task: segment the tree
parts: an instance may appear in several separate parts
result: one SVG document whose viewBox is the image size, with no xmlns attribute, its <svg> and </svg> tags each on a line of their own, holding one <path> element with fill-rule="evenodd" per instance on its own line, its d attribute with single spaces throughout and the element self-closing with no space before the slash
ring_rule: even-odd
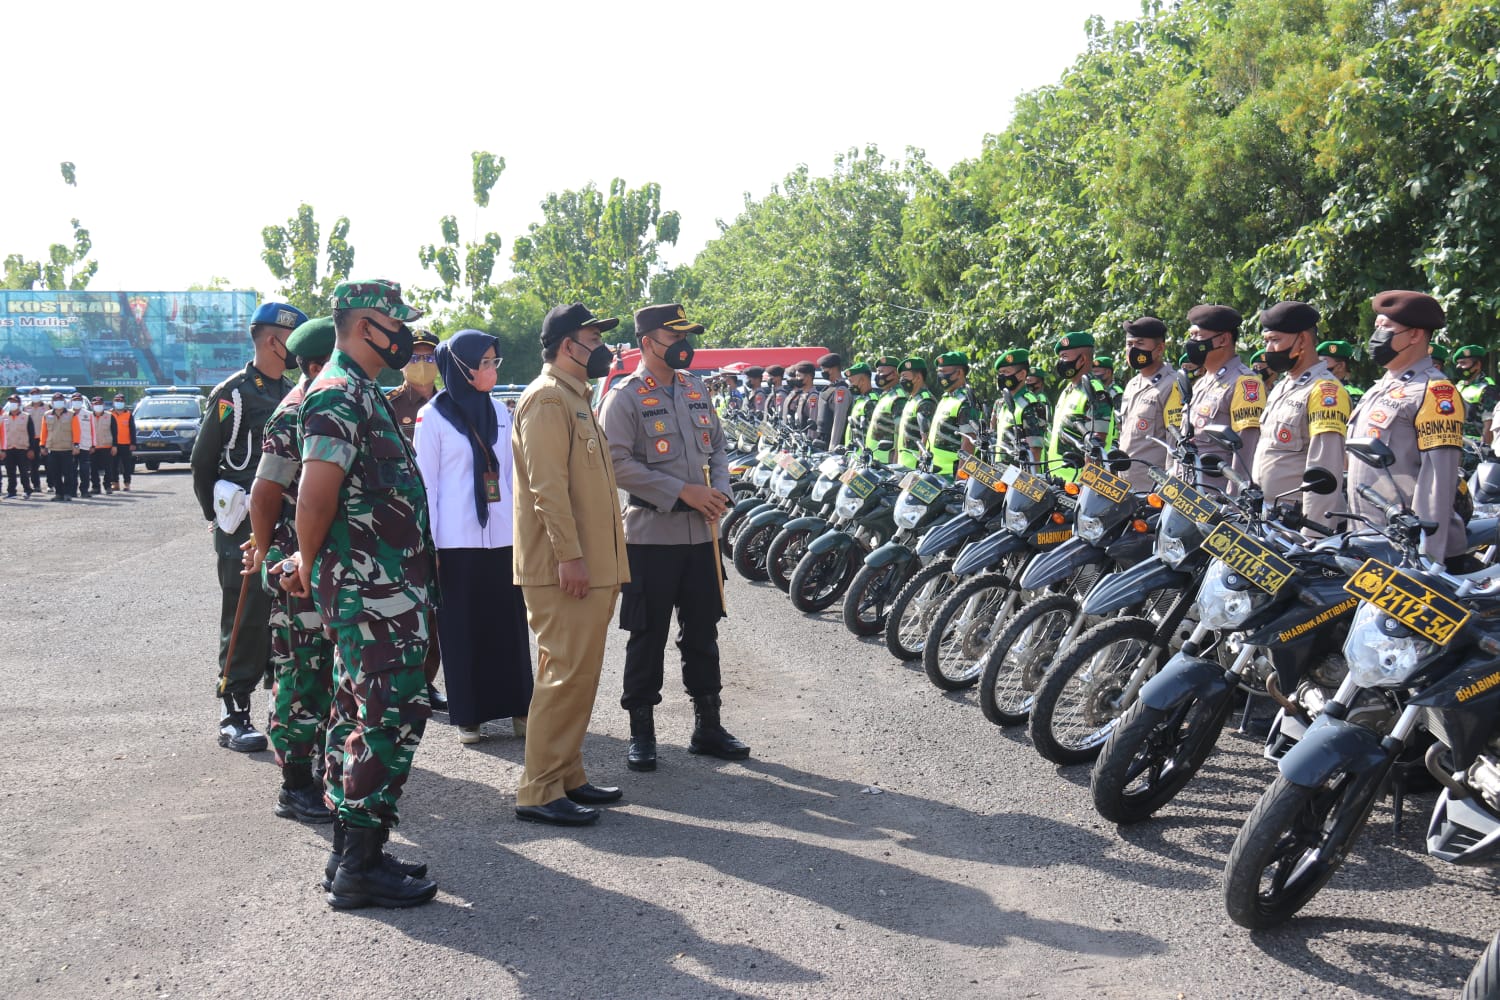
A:
<svg viewBox="0 0 1500 1000">
<path fill-rule="evenodd" d="M 27 290 L 36 288 L 39 283 L 46 290 L 85 290 L 98 268 L 97 260 L 87 259 L 92 247 L 91 235 L 76 217 L 69 221 L 72 228 L 72 243 L 52 243 L 43 259 L 29 259 L 19 253 L 8 254 L 4 260 L 4 274 L 0 281 L 0 288 L 14 290 Z M 76 187 L 76 168 L 72 162 L 64 162 L 59 165 L 66 185 Z"/>
<path fill-rule="evenodd" d="M 338 217 L 331 230 L 325 248 L 320 239 L 320 224 L 316 221 L 313 207 L 303 202 L 285 225 L 264 226 L 261 234 L 264 248 L 260 256 L 280 285 L 276 295 L 310 316 L 325 315 L 331 308 L 330 302 L 335 286 L 348 278 L 354 262 L 355 248 L 347 241 L 351 222 L 345 217 Z M 326 272 L 320 277 L 320 259 L 326 255 Z"/>
<path fill-rule="evenodd" d="M 491 288 L 490 283 L 502 244 L 501 238 L 494 232 L 487 233 L 477 242 L 467 242 L 460 248 L 460 233 L 456 216 L 448 215 L 439 220 L 442 244 L 426 244 L 419 249 L 418 257 L 423 269 L 435 271 L 441 283 L 439 288 L 419 290 L 416 300 L 430 304 L 434 301 L 452 302 L 456 288 L 462 283 L 468 292 L 467 307 L 473 309 Z M 505 159 L 488 152 L 476 151 L 472 153 L 472 187 L 474 204 L 480 208 L 488 206 L 492 189 L 505 169 Z"/>
</svg>

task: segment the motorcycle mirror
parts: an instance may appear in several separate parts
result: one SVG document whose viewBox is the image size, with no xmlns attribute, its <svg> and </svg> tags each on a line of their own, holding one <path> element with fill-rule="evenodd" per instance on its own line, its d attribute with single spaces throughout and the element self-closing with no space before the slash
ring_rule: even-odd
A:
<svg viewBox="0 0 1500 1000">
<path fill-rule="evenodd" d="M 1395 458 L 1394 454 L 1386 443 L 1377 438 L 1350 439 L 1346 443 L 1346 450 L 1367 464 L 1375 468 L 1387 468 L 1394 464 Z"/>
<path fill-rule="evenodd" d="M 1338 484 L 1337 477 L 1329 470 L 1319 467 L 1308 467 L 1305 471 L 1298 489 L 1299 492 L 1308 492 L 1318 495 L 1329 495 L 1336 491 Z"/>
<path fill-rule="evenodd" d="M 1200 457 L 1199 462 L 1202 474 L 1209 477 L 1218 478 L 1223 478 L 1224 474 L 1222 462 L 1219 456 L 1213 455 L 1205 455 Z"/>
<path fill-rule="evenodd" d="M 1203 434 L 1211 440 L 1219 444 L 1232 452 L 1238 452 L 1243 446 L 1243 440 L 1235 431 L 1224 425 L 1213 425 L 1203 429 Z"/>
<path fill-rule="evenodd" d="M 881 440 L 877 442 L 876 450 L 884 452 L 891 452 L 894 448 L 894 442 L 890 440 Z"/>
<path fill-rule="evenodd" d="M 1108 452 L 1107 459 L 1110 470 L 1116 473 L 1124 473 L 1128 471 L 1132 460 L 1128 454 L 1119 449 L 1113 449 Z"/>
<path fill-rule="evenodd" d="M 1063 465 L 1074 468 L 1081 468 L 1084 464 L 1084 457 L 1080 452 L 1073 450 L 1069 450 L 1062 453 Z"/>
</svg>

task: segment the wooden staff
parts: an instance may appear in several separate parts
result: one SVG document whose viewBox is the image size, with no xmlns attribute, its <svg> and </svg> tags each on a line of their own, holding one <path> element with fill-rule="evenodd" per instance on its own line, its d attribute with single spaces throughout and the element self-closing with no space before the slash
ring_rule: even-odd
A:
<svg viewBox="0 0 1500 1000">
<path fill-rule="evenodd" d="M 251 582 L 252 573 L 242 571 L 242 584 L 236 607 L 235 614 L 230 637 L 218 683 L 218 693 L 222 698 L 224 694 L 227 676 L 242 619 L 243 608 Z M 253 535 L 248 544 L 254 545 Z"/>
<path fill-rule="evenodd" d="M 724 585 L 724 574 L 721 559 L 719 533 L 719 523 L 714 521 L 711 532 L 715 558 L 715 575 L 721 602 L 721 612 L 727 618 L 727 604 Z M 702 468 L 705 484 L 712 490 L 711 472 L 710 464 L 704 464 Z"/>
</svg>

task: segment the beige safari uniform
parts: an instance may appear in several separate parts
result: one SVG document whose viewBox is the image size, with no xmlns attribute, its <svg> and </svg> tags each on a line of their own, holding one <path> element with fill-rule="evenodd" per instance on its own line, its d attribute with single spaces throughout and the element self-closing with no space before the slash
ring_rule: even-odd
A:
<svg viewBox="0 0 1500 1000">
<path fill-rule="evenodd" d="M 1255 457 L 1253 481 L 1261 487 L 1268 506 L 1281 494 L 1298 487 L 1306 468 L 1320 467 L 1334 474 L 1342 489 L 1345 464 L 1344 442 L 1351 406 L 1348 392 L 1333 375 L 1326 362 L 1321 359 L 1295 380 L 1284 374 L 1274 385 L 1262 416 L 1262 438 Z M 1329 512 L 1344 509 L 1340 489 L 1328 495 L 1294 494 L 1288 501 L 1300 500 L 1305 518 L 1320 525 L 1332 527 Z"/>
<path fill-rule="evenodd" d="M 1222 367 L 1213 373 L 1205 372 L 1194 384 L 1190 405 L 1184 409 L 1184 433 L 1195 434 L 1210 426 L 1227 426 L 1241 437 L 1244 446 L 1234 455 L 1233 468 L 1244 476 L 1250 477 L 1259 443 L 1262 412 L 1265 404 L 1265 391 L 1262 381 L 1235 355 Z M 1225 449 L 1205 438 L 1197 438 L 1199 455 L 1216 455 L 1228 466 L 1231 457 Z M 1225 490 L 1232 495 L 1239 490 L 1226 479 Z"/>
<path fill-rule="evenodd" d="M 511 431 L 514 462 L 514 582 L 523 588 L 530 626 L 538 641 L 537 679 L 529 713 L 524 769 L 516 800 L 520 806 L 547 804 L 588 781 L 582 763 L 582 744 L 596 695 L 608 630 L 621 584 L 629 581 L 629 568 L 609 447 L 591 410 L 587 384 L 546 366 L 519 398 Z M 565 594 L 558 583 L 558 563 L 583 558 L 591 587 L 583 600 Z"/>
<path fill-rule="evenodd" d="M 1407 499 L 1418 518 L 1437 524 L 1437 531 L 1423 539 L 1422 551 L 1437 561 L 1461 553 L 1466 546 L 1466 531 L 1454 508 L 1463 437 L 1465 405 L 1456 387 L 1427 356 L 1401 372 L 1387 372 L 1362 398 L 1349 424 L 1350 439 L 1376 437 L 1386 443 L 1395 454 L 1395 464 L 1388 470 L 1375 469 L 1356 458 L 1349 460 L 1348 483 L 1350 510 L 1371 518 L 1377 524 L 1384 522 L 1384 514 L 1357 494 L 1359 485 L 1369 486 L 1392 503 Z M 1394 496 L 1389 472 L 1403 496 Z"/>
<path fill-rule="evenodd" d="M 1159 468 L 1166 468 L 1168 461 L 1168 448 L 1150 439 L 1172 440 L 1169 429 L 1180 427 L 1182 422 L 1182 395 L 1176 371 L 1164 362 L 1157 372 L 1149 377 L 1137 373 L 1126 383 L 1121 404 L 1118 447 L 1131 457 Z M 1122 474 L 1135 492 L 1148 493 L 1156 488 L 1145 464 L 1132 463 L 1128 471 Z"/>
<path fill-rule="evenodd" d="M 624 535 L 628 544 L 696 544 L 710 542 L 716 526 L 708 524 L 703 515 L 678 499 L 684 484 L 706 485 L 702 466 L 709 464 L 712 486 L 726 495 L 732 494 L 722 427 L 703 382 L 691 374 L 679 371 L 665 388 L 642 366 L 618 383 L 603 403 L 600 415 L 619 487 L 631 494 L 624 518 Z"/>
</svg>

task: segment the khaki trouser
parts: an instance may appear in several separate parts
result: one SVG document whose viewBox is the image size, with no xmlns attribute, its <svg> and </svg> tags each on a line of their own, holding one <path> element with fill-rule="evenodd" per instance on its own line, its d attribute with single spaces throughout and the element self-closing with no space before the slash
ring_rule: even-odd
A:
<svg viewBox="0 0 1500 1000">
<path fill-rule="evenodd" d="M 542 805 L 564 797 L 566 791 L 587 783 L 582 761 L 582 744 L 590 719 L 601 672 L 606 638 L 620 588 L 616 587 L 593 588 L 583 600 L 566 595 L 558 586 L 524 586 L 523 590 L 530 626 L 538 641 L 538 668 L 527 727 L 524 773 L 517 794 L 517 806 Z"/>
</svg>

